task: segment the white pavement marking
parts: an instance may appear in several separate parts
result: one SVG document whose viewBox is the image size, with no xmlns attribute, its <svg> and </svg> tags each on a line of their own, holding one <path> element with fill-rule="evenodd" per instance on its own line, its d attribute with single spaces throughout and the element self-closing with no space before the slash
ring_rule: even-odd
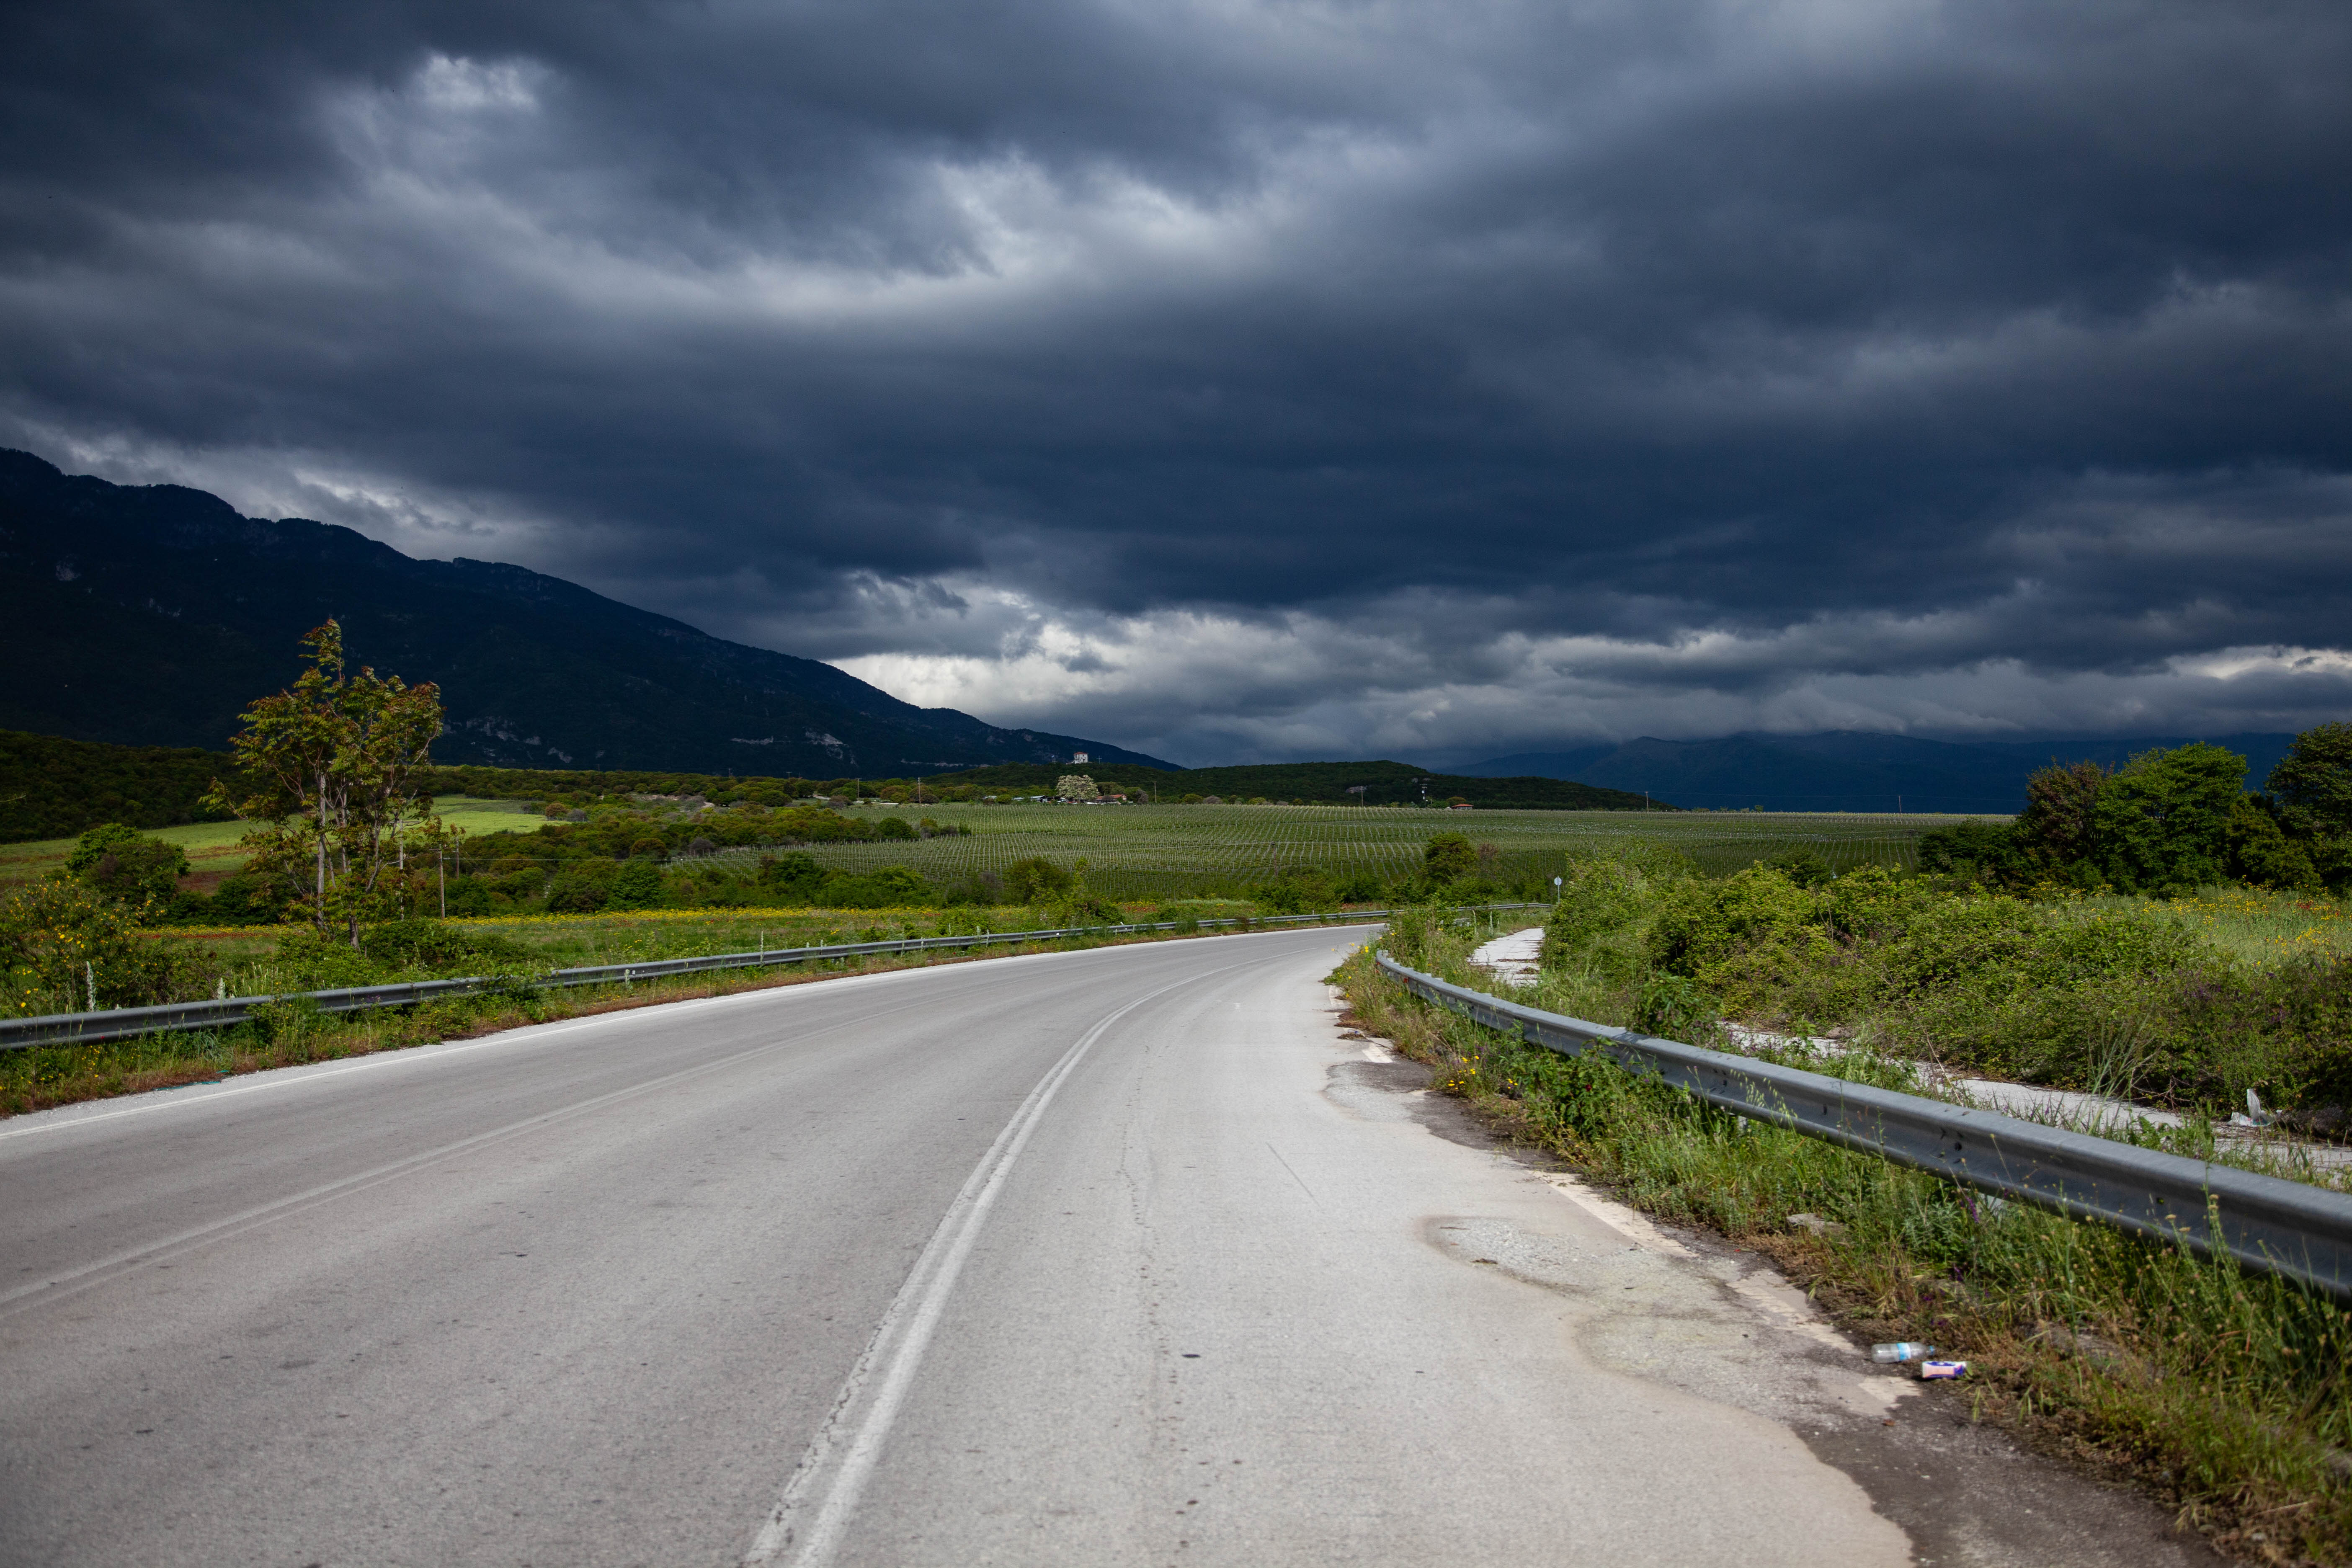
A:
<svg viewBox="0 0 2352 1568">
<path fill-rule="evenodd" d="M 842 1386 L 831 1410 L 742 1561 L 746 1568 L 772 1568 L 797 1543 L 793 1568 L 814 1568 L 831 1559 L 876 1463 L 954 1286 L 1010 1171 L 1062 1085 L 1111 1026 L 1139 1005 L 1172 990 L 1242 965 L 1236 963 L 1172 983 L 1136 998 L 1098 1021 L 1069 1049 L 1032 1091 L 961 1188 Z M 839 1436 L 878 1367 L 881 1374 L 871 1401 L 819 1499 L 812 1497 L 839 1443 Z M 803 1514 L 809 1515 L 804 1534 L 799 1527 Z"/>
</svg>

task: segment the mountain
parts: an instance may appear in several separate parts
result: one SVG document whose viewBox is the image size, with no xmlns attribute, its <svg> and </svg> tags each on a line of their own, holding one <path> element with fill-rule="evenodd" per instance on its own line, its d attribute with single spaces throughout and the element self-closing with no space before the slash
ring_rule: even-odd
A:
<svg viewBox="0 0 2352 1568">
<path fill-rule="evenodd" d="M 993 726 L 953 710 L 916 708 L 827 664 L 730 642 L 526 568 L 481 561 L 417 561 L 339 525 L 242 517 L 215 495 L 175 486 L 121 487 L 92 477 L 68 477 L 34 455 L 0 448 L 0 661 L 12 673 L 0 689 L 0 729 L 138 746 L 222 748 L 249 700 L 285 687 L 299 670 L 299 637 L 331 616 L 341 622 L 350 658 L 410 681 L 440 684 L 448 730 L 434 748 L 436 762 L 545 768 L 649 769 L 835 777 L 906 775 L 1005 762 L 1050 763 L 1081 750 L 1102 761 L 1171 768 L 1160 760 L 1081 737 Z"/>
<path fill-rule="evenodd" d="M 1832 731 L 1808 735 L 1746 734 L 1703 741 L 1637 740 L 1616 746 L 1507 756 L 1457 769 L 1466 774 L 1533 772 L 1593 785 L 1640 792 L 1684 807 L 1844 812 L 1917 811 L 2002 816 L 2022 808 L 2026 776 L 2049 762 L 2089 760 L 2117 766 L 2137 752 L 2202 739 L 2249 757 L 2248 785 L 2257 788 L 2294 739 L 2291 734 L 2243 733 L 2202 737 L 2047 737 L 2034 740 L 1952 742 L 1873 732 Z"/>
<path fill-rule="evenodd" d="M 1143 767 L 1090 763 L 1085 770 L 1101 785 L 1144 789 L 1156 798 L 1214 795 L 1232 802 L 1252 799 L 1357 805 L 1443 804 L 1457 797 L 1486 809 L 1643 810 L 1648 805 L 1639 795 L 1541 776 L 1485 777 L 1434 773 L 1391 760 L 1368 762 L 1252 764 L 1163 772 Z M 1024 793 L 1048 791 L 1069 768 L 1010 764 L 940 776 L 939 780 Z"/>
</svg>

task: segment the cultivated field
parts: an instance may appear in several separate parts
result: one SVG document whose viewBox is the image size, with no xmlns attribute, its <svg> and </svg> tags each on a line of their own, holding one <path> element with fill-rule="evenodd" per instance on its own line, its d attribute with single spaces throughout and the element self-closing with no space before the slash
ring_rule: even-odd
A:
<svg viewBox="0 0 2352 1568">
<path fill-rule="evenodd" d="M 1723 872 L 1803 844 L 1840 871 L 1863 864 L 1912 865 L 1918 836 L 1957 819 L 1948 816 L 1516 811 L 1439 812 L 1402 808 L 1327 806 L 1108 806 L 1003 805 L 896 808 L 909 819 L 923 815 L 969 826 L 968 837 L 815 847 L 810 852 L 826 864 L 854 870 L 903 864 L 940 882 L 1001 868 L 1015 859 L 1041 856 L 1063 865 L 1086 858 L 1090 886 L 1114 899 L 1154 900 L 1268 880 L 1286 867 L 1315 867 L 1342 878 L 1360 870 L 1398 879 L 1417 872 L 1429 837 L 1454 830 L 1496 848 L 1495 875 L 1558 874 L 1566 855 L 1633 838 L 1654 838 L 1689 852 L 1707 872 Z M 729 856 L 755 863 L 762 850 L 737 850 Z"/>
</svg>

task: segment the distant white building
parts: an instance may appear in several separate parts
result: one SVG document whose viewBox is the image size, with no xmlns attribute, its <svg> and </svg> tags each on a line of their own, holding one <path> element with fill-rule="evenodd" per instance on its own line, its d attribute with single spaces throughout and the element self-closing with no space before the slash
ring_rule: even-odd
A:
<svg viewBox="0 0 2352 1568">
<path fill-rule="evenodd" d="M 1082 751 L 1073 752 L 1071 759 L 1072 764 L 1087 764 L 1090 761 L 1090 753 Z"/>
</svg>

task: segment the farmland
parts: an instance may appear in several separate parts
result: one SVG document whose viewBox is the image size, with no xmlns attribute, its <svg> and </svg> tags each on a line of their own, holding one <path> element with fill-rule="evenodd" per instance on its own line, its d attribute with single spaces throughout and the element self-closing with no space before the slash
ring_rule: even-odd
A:
<svg viewBox="0 0 2352 1568">
<path fill-rule="evenodd" d="M 1145 901 L 1244 889 L 1270 880 L 1286 868 L 1317 868 L 1340 878 L 1363 870 L 1392 882 L 1414 876 L 1430 836 L 1454 830 L 1496 851 L 1482 869 L 1499 881 L 1557 874 L 1563 856 L 1634 838 L 1652 838 L 1684 849 L 1710 873 L 1721 873 L 1801 844 L 1839 871 L 1862 864 L 1912 865 L 1917 837 L 1953 819 L 1943 816 L 1525 811 L 1436 812 L 1404 807 L 990 805 L 891 808 L 906 816 L 927 815 L 970 829 L 961 836 L 810 846 L 823 864 L 852 873 L 905 865 L 942 888 L 1034 856 L 1066 867 L 1084 858 L 1090 885 L 1112 900 Z M 210 823 L 160 829 L 153 835 L 182 846 L 199 878 L 215 878 L 241 865 L 240 823 Z M 436 803 L 446 820 L 470 836 L 535 831 L 542 820 L 515 803 L 449 795 Z M 61 867 L 70 839 L 0 846 L 0 886 L 25 881 Z M 766 850 L 740 847 L 709 858 L 729 869 L 750 870 Z"/>
<path fill-rule="evenodd" d="M 1916 837 L 1953 818 L 1928 816 L 1525 811 L 1438 812 L 1408 808 L 1328 806 L 1087 806 L 1013 805 L 930 810 L 971 830 L 962 837 L 812 847 L 820 861 L 852 872 L 900 864 L 943 886 L 1037 856 L 1065 866 L 1085 858 L 1089 885 L 1113 900 L 1147 900 L 1244 888 L 1271 880 L 1286 868 L 1314 868 L 1341 878 L 1364 870 L 1393 882 L 1417 874 L 1427 840 L 1435 833 L 1457 830 L 1496 852 L 1485 872 L 1496 881 L 1558 874 L 1564 857 L 1643 837 L 1671 844 L 1691 855 L 1709 873 L 1722 873 L 1799 845 L 1810 847 L 1837 871 L 1869 863 L 1910 867 Z M 728 857 L 756 864 L 760 852 L 736 849 Z"/>
</svg>

